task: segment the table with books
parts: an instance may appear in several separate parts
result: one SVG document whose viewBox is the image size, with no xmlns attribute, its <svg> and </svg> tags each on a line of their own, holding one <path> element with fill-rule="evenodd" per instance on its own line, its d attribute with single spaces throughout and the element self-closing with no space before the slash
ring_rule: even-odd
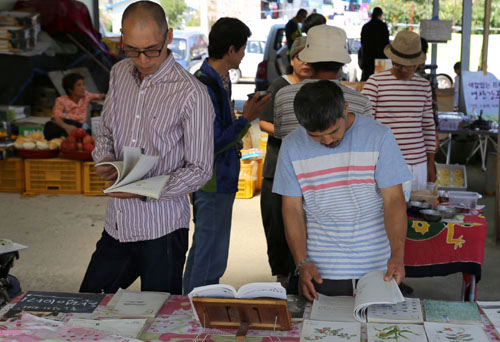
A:
<svg viewBox="0 0 500 342">
<path fill-rule="evenodd" d="M 204 329 L 194 317 L 188 296 L 170 295 L 151 319 L 142 318 L 149 321 L 142 328 L 133 330 L 126 324 L 119 326 L 115 324 L 114 329 L 115 333 L 111 334 L 105 330 L 93 330 L 89 324 L 90 318 L 98 316 L 103 328 L 105 316 L 119 307 L 115 304 L 111 306 L 113 295 L 105 295 L 46 293 L 30 291 L 31 299 L 24 303 L 29 305 L 36 300 L 36 296 L 41 296 L 59 298 L 63 295 L 68 297 L 62 305 L 56 304 L 58 300 L 51 301 L 46 299 L 38 302 L 51 302 L 50 305 L 71 306 L 87 309 L 94 306 L 92 313 L 66 313 L 57 317 L 60 321 L 55 320 L 51 317 L 41 318 L 27 314 L 14 321 L 0 321 L 0 340 L 7 342 L 21 341 L 32 342 L 47 340 L 56 341 L 101 341 L 120 342 L 157 341 L 188 342 L 195 341 L 202 342 L 234 341 L 236 330 Z M 488 320 L 483 312 L 479 313 L 476 304 L 471 302 L 449 302 L 412 299 L 407 306 L 417 305 L 422 308 L 419 323 L 395 323 L 391 319 L 365 324 L 353 320 L 352 307 L 344 312 L 350 315 L 351 321 L 329 321 L 331 312 L 340 311 L 331 305 L 326 312 L 315 311 L 314 306 L 308 303 L 305 308 L 303 319 L 293 320 L 291 331 L 249 330 L 245 340 L 258 342 L 301 341 L 366 341 L 371 342 L 386 340 L 394 341 L 403 340 L 408 342 L 417 341 L 500 341 L 495 332 L 495 326 Z M 437 323 L 445 310 L 451 313 L 449 319 L 453 321 L 467 321 L 472 324 L 457 324 Z M 0 316 L 10 311 L 18 303 L 22 302 L 24 297 L 20 296 L 0 310 Z M 483 302 L 480 307 L 485 311 L 498 311 L 500 302 Z M 371 313 L 386 309 L 382 307 L 367 310 L 368 322 L 374 322 L 370 318 Z M 353 297 L 326 297 L 330 300 L 348 300 L 352 305 Z M 470 333 L 472 339 L 451 339 L 452 336 L 465 336 Z M 113 321 L 141 321 L 137 318 L 133 319 L 124 317 L 120 318 Z M 426 322 L 422 321 L 422 312 L 425 312 Z M 431 315 L 438 319 L 429 322 Z M 97 305 L 92 296 L 101 301 Z M 130 336 L 136 334 L 136 337 L 125 336 L 127 331 Z M 77 326 L 86 321 L 86 325 Z M 437 339 L 440 334 L 444 339 Z M 23 331 L 25 336 L 20 337 Z"/>
<path fill-rule="evenodd" d="M 473 215 L 465 215 L 463 223 L 442 221 L 430 222 L 420 218 L 409 218 L 404 260 L 407 277 L 417 277 L 444 276 L 459 272 L 463 273 L 465 285 L 470 287 L 470 299 L 474 299 L 475 291 L 475 283 L 480 280 L 482 268 L 487 230 L 487 224 L 485 216 L 480 212 Z"/>
</svg>

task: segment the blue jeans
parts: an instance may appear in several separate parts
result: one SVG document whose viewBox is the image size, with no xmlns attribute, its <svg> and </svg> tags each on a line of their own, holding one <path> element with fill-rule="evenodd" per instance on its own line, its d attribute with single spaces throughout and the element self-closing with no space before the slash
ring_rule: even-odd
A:
<svg viewBox="0 0 500 342">
<path fill-rule="evenodd" d="M 192 197 L 195 228 L 192 245 L 189 252 L 186 265 L 183 282 L 184 294 L 188 294 L 195 287 L 218 283 L 225 271 L 227 264 L 230 236 L 233 203 L 235 198 L 235 193 L 217 193 L 207 192 L 199 190 L 191 195 Z"/>
</svg>

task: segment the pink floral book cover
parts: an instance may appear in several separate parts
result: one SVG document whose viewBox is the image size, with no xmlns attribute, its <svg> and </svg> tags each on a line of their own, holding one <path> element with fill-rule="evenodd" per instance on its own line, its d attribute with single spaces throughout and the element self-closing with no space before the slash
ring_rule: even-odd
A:
<svg viewBox="0 0 500 342">
<path fill-rule="evenodd" d="M 75 341 L 88 341 L 117 342 L 140 342 L 137 339 L 127 338 L 99 331 L 75 326 L 65 323 L 42 318 L 29 314 L 24 314 L 20 319 L 12 322 L 8 322 L 0 324 L 0 342 L 37 342 L 41 341 L 50 342 Z"/>
</svg>

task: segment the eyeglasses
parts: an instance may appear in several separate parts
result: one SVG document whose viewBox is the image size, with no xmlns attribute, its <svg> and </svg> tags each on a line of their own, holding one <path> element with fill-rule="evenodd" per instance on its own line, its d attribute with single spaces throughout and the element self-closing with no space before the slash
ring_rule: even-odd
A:
<svg viewBox="0 0 500 342">
<path fill-rule="evenodd" d="M 163 40 L 163 42 L 160 48 L 161 49 L 148 49 L 144 50 L 126 49 L 121 48 L 121 53 L 125 56 L 131 58 L 139 58 L 141 53 L 145 55 L 146 57 L 151 58 L 156 58 L 160 56 L 162 50 L 163 50 L 166 40 L 166 35 L 165 33 Z M 121 40 L 123 43 L 123 36 L 122 34 Z"/>
</svg>

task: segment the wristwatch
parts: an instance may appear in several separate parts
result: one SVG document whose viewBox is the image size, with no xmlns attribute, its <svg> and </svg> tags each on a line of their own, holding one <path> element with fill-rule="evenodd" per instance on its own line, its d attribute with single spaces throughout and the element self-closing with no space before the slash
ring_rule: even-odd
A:
<svg viewBox="0 0 500 342">
<path fill-rule="evenodd" d="M 306 258 L 300 261 L 296 264 L 295 273 L 296 277 L 297 276 L 299 275 L 299 271 L 301 266 L 306 263 L 311 262 L 311 260 L 310 259 L 306 257 Z"/>
</svg>

